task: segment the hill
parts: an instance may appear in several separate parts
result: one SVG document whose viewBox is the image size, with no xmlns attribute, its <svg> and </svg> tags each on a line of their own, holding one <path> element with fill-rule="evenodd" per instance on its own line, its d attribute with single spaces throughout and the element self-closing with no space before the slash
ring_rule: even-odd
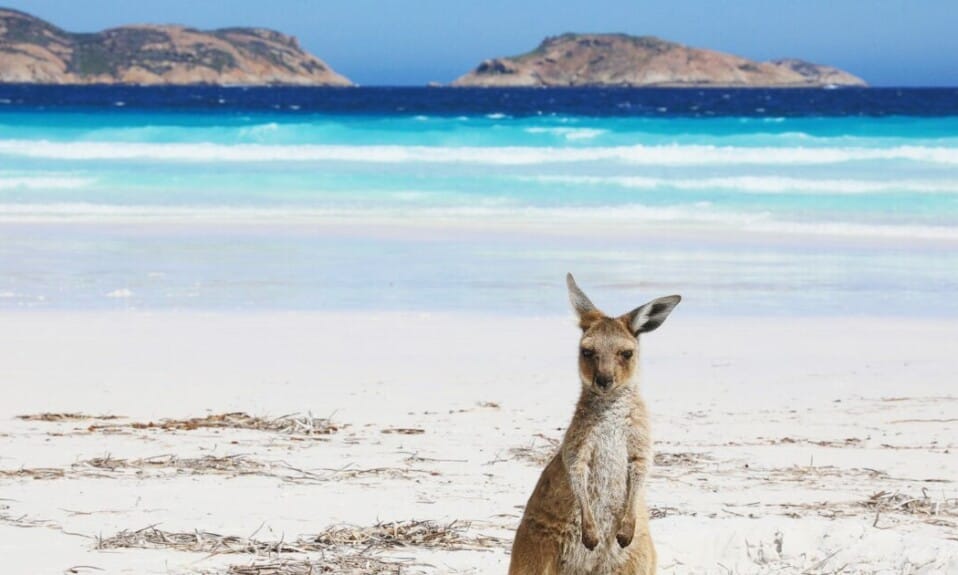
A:
<svg viewBox="0 0 958 575">
<path fill-rule="evenodd" d="M 85 34 L 67 32 L 43 20 L 19 11 L 0 8 L 0 83 L 87 84 L 133 84 L 152 85 L 177 84 L 296 85 L 349 86 L 351 82 L 331 69 L 326 63 L 303 50 L 295 38 L 273 30 L 258 28 L 228 28 L 205 31 L 174 25 L 131 25 Z"/>
<path fill-rule="evenodd" d="M 862 79 L 836 68 L 793 59 L 758 62 L 730 54 L 695 48 L 649 36 L 638 37 L 621 34 L 565 34 L 560 36 L 546 38 L 534 51 L 518 56 L 486 60 L 473 70 L 454 81 L 452 86 L 640 86 L 687 87 L 783 87 L 866 86 Z"/>
</svg>

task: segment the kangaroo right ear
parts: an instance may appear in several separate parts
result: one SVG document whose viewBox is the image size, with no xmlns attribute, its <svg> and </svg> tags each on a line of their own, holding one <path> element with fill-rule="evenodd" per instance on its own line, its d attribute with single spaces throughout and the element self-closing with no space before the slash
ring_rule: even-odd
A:
<svg viewBox="0 0 958 575">
<path fill-rule="evenodd" d="M 597 319 L 601 318 L 603 314 L 595 306 L 578 286 L 575 281 L 571 273 L 567 273 L 567 279 L 570 303 L 578 316 L 580 327 L 584 330 Z"/>
<path fill-rule="evenodd" d="M 634 335 L 638 336 L 641 333 L 649 332 L 659 327 L 663 323 L 674 308 L 681 300 L 681 296 L 677 295 L 673 295 L 656 299 L 622 316 L 620 319 L 629 326 Z"/>
</svg>

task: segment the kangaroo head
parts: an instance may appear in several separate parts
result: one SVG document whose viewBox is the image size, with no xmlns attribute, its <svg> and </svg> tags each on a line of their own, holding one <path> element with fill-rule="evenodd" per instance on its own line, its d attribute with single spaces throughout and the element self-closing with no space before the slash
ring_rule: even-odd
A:
<svg viewBox="0 0 958 575">
<path fill-rule="evenodd" d="M 572 275 L 568 273 L 567 280 L 570 300 L 577 315 L 582 333 L 579 349 L 579 373 L 582 385 L 596 393 L 606 393 L 628 383 L 635 373 L 638 354 L 638 337 L 640 333 L 652 331 L 661 325 L 681 299 L 677 294 L 653 300 L 619 317 L 608 317 L 593 304 L 577 285 Z"/>
</svg>

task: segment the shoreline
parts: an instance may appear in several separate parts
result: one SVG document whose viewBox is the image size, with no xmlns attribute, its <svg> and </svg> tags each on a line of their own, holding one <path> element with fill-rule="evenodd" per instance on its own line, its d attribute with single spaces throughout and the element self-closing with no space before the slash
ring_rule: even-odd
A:
<svg viewBox="0 0 958 575">
<path fill-rule="evenodd" d="M 509 218 L 503 213 L 432 217 L 426 212 L 413 210 L 406 213 L 373 215 L 365 211 L 349 213 L 332 210 L 274 212 L 265 222 L 262 215 L 270 215 L 269 210 L 234 208 L 201 208 L 198 214 L 190 206 L 173 210 L 169 215 L 137 213 L 138 208 L 147 211 L 157 209 L 152 206 L 114 208 L 109 206 L 99 215 L 30 215 L 22 213 L 4 214 L 0 205 L 0 224 L 11 230 L 27 230 L 40 227 L 101 229 L 122 232 L 183 232 L 200 229 L 205 233 L 228 235 L 237 233 L 278 234 L 294 236 L 341 237 L 435 241 L 456 237 L 480 241 L 495 233 L 497 240 L 504 238 L 528 239 L 565 237 L 595 240 L 628 240 L 630 244 L 646 241 L 657 243 L 682 242 L 678 246 L 689 248 L 706 240 L 725 247 L 756 248 L 809 248 L 829 246 L 841 249 L 869 248 L 926 249 L 952 249 L 958 242 L 958 235 L 945 226 L 934 226 L 947 234 L 909 235 L 909 226 L 885 226 L 841 224 L 837 227 L 807 222 L 772 221 L 763 226 L 741 227 L 717 222 L 643 221 L 638 229 L 629 215 L 630 206 L 624 207 L 622 216 L 612 217 L 618 208 L 604 208 L 606 218 L 575 218 L 570 211 L 565 218 L 539 217 L 529 219 Z M 767 226 L 782 224 L 783 229 L 772 229 Z M 203 218 L 203 210 L 211 213 Z M 40 205 L 39 212 L 48 207 Z"/>
</svg>

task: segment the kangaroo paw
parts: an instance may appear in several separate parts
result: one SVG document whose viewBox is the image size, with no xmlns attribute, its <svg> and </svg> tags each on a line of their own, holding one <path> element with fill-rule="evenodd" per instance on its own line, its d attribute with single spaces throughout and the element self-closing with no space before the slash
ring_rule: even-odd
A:
<svg viewBox="0 0 958 575">
<path fill-rule="evenodd" d="M 590 551 L 594 549 L 598 544 L 598 537 L 596 531 L 594 527 L 589 528 L 583 527 L 582 532 L 582 542 L 585 547 Z"/>
<path fill-rule="evenodd" d="M 632 541 L 634 536 L 635 528 L 634 520 L 628 520 L 621 523 L 616 534 L 616 539 L 621 548 L 627 547 Z"/>
</svg>

